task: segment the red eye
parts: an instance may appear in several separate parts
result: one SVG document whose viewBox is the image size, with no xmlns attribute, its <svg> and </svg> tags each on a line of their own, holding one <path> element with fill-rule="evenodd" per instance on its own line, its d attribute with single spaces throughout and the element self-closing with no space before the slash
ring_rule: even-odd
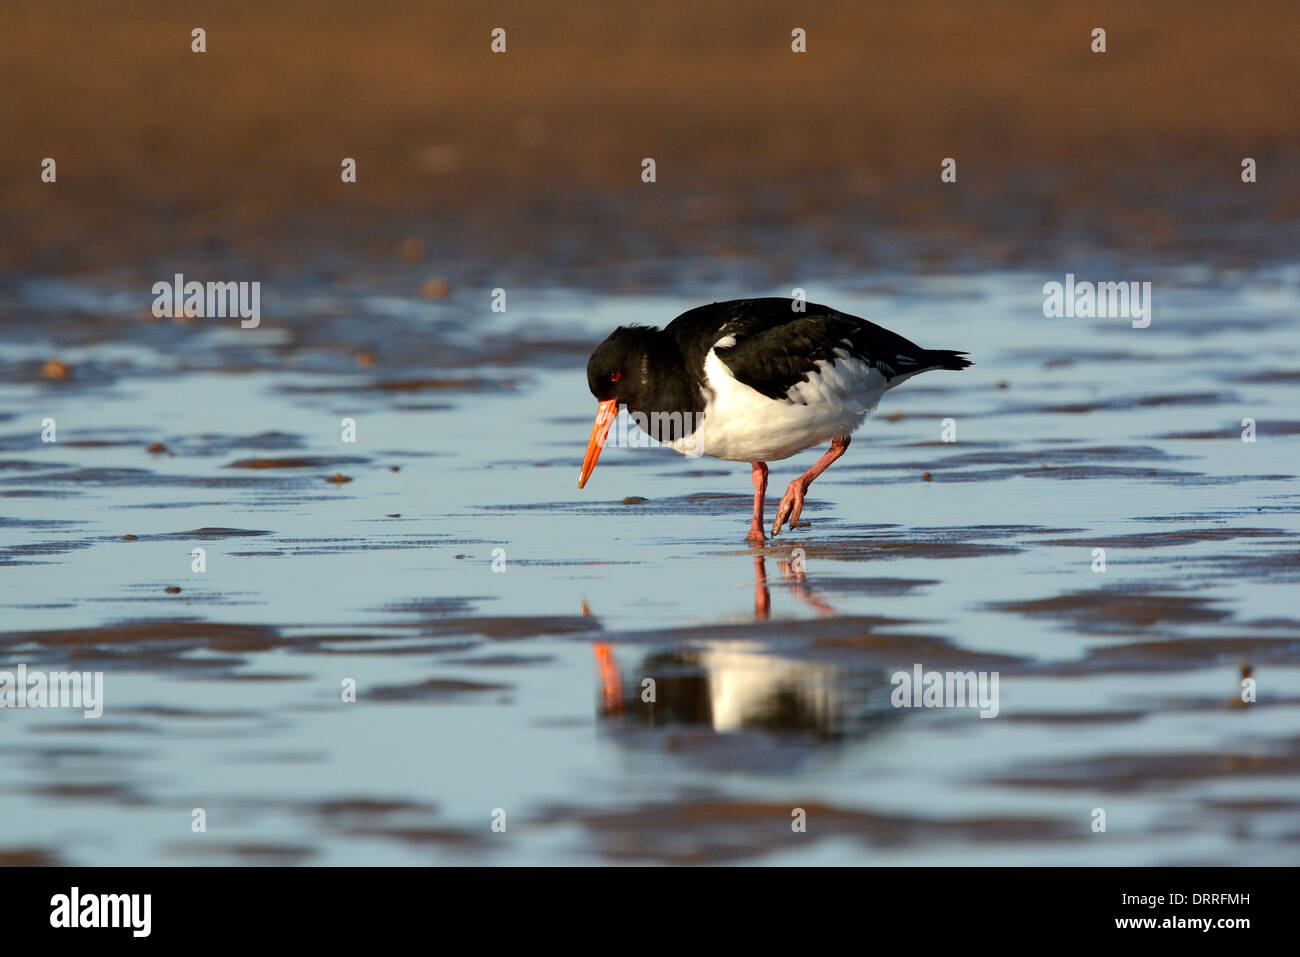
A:
<svg viewBox="0 0 1300 957">
<path fill-rule="evenodd" d="M 611 373 L 608 380 L 612 383 L 617 382 L 621 379 L 622 371 L 616 371 Z"/>
</svg>

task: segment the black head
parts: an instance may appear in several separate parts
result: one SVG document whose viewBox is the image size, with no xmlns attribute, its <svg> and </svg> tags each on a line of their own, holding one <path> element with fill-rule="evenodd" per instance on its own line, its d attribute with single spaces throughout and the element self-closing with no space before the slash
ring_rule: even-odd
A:
<svg viewBox="0 0 1300 957">
<path fill-rule="evenodd" d="M 597 347 L 590 357 L 587 368 L 587 375 L 590 391 L 600 401 L 614 400 L 631 408 L 640 408 L 640 401 L 649 388 L 651 354 L 655 349 L 659 330 L 644 326 L 619 327 Z"/>
</svg>

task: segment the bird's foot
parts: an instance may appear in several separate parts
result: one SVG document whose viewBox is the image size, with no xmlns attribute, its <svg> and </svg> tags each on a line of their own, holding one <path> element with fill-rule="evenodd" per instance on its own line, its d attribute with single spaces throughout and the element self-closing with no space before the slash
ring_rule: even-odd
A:
<svg viewBox="0 0 1300 957">
<path fill-rule="evenodd" d="M 779 533 L 783 523 L 788 519 L 788 528 L 792 531 L 796 528 L 801 512 L 804 501 L 805 491 L 801 479 L 796 479 L 788 487 L 776 511 L 776 516 L 771 535 L 775 538 Z"/>
<path fill-rule="evenodd" d="M 766 543 L 766 537 L 762 525 L 756 520 L 751 526 L 751 528 L 745 540 L 752 543 Z"/>
</svg>

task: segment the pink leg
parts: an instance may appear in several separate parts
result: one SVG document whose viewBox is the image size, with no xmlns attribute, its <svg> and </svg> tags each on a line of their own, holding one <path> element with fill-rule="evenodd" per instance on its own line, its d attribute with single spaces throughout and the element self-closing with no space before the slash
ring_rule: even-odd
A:
<svg viewBox="0 0 1300 957">
<path fill-rule="evenodd" d="M 752 477 L 755 493 L 753 510 L 753 519 L 749 533 L 745 540 L 753 542 L 762 542 L 766 541 L 763 526 L 764 497 L 766 492 L 768 477 L 768 466 L 763 462 L 753 462 L 752 467 Z"/>
<path fill-rule="evenodd" d="M 773 537 L 777 536 L 784 521 L 788 518 L 788 528 L 794 531 L 800 516 L 805 494 L 812 482 L 846 451 L 850 443 L 850 436 L 845 435 L 833 440 L 830 448 L 804 475 L 790 483 L 778 507 L 772 533 Z"/>
<path fill-rule="evenodd" d="M 755 614 L 756 620 L 768 620 L 770 613 L 770 594 L 767 583 L 764 554 L 760 553 L 754 555 L 756 584 L 755 591 Z"/>
</svg>

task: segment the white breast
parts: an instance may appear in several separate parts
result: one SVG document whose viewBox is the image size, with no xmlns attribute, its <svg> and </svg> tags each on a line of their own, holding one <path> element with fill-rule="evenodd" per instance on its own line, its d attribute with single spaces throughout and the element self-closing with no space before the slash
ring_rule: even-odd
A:
<svg viewBox="0 0 1300 957">
<path fill-rule="evenodd" d="M 705 409 L 694 434 L 669 444 L 678 451 L 690 455 L 702 454 L 730 461 L 777 461 L 856 430 L 878 403 L 889 385 L 877 369 L 841 350 L 834 361 L 821 360 L 806 381 L 795 384 L 782 399 L 772 399 L 737 380 L 712 348 L 705 361 Z"/>
</svg>

